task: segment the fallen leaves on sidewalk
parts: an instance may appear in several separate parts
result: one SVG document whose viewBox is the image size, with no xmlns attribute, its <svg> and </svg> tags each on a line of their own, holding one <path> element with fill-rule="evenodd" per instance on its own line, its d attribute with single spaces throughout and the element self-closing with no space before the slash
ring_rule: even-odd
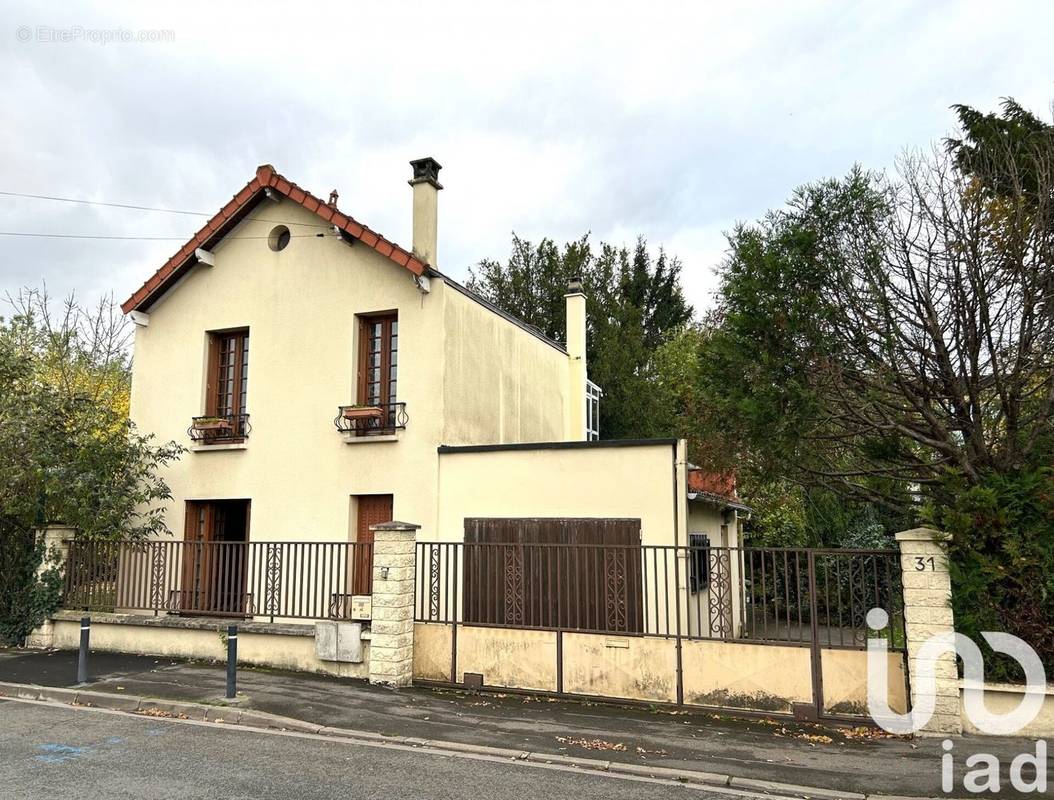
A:
<svg viewBox="0 0 1054 800">
<path fill-rule="evenodd" d="M 581 747 L 589 750 L 626 751 L 626 747 L 623 743 L 610 742 L 599 739 L 590 739 L 556 736 L 556 740 L 562 743 Z"/>
<path fill-rule="evenodd" d="M 824 734 L 810 734 L 803 731 L 793 731 L 783 726 L 772 732 L 774 736 L 786 738 L 793 738 L 809 742 L 812 746 L 818 743 L 829 744 L 834 741 L 832 737 Z"/>
<path fill-rule="evenodd" d="M 857 740 L 889 739 L 900 738 L 907 738 L 886 731 L 878 728 L 864 726 L 861 726 L 850 729 L 841 731 L 846 739 Z"/>
<path fill-rule="evenodd" d="M 140 715 L 152 717 L 183 719 L 190 719 L 186 714 L 177 714 L 158 708 L 154 707 L 152 708 L 142 709 L 135 712 Z"/>
<path fill-rule="evenodd" d="M 651 755 L 660 755 L 664 756 L 669 754 L 665 749 L 650 750 L 646 749 L 642 747 L 638 746 L 636 749 L 637 754 L 642 756 Z"/>
</svg>

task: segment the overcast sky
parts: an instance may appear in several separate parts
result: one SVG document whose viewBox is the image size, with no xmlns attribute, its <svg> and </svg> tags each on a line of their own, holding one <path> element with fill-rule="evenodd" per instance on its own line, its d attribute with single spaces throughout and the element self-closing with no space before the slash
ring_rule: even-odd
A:
<svg viewBox="0 0 1054 800">
<path fill-rule="evenodd" d="M 511 233 L 564 240 L 591 231 L 595 239 L 630 244 L 638 233 L 682 258 L 688 297 L 698 308 L 709 306 L 727 229 L 777 206 L 802 182 L 844 173 L 853 163 L 887 169 L 904 146 L 928 144 L 953 128 L 953 102 L 991 109 L 1008 94 L 1047 117 L 1054 94 L 1054 2 L 724 2 L 544 3 L 373 2 L 250 4 L 181 2 L 175 3 L 5 3 L 0 25 L 0 190 L 215 212 L 266 162 L 319 196 L 338 188 L 341 208 L 400 244 L 410 245 L 410 159 L 430 154 L 442 163 L 438 266 L 459 279 L 482 257 L 505 258 Z M 0 292 L 45 282 L 53 293 L 93 298 L 112 291 L 121 302 L 181 245 L 181 241 L 78 241 L 0 236 Z M 0 231 L 188 238 L 202 222 L 192 217 L 0 197 Z M 103 31 L 120 28 L 129 36 L 167 39 L 102 43 Z"/>
</svg>

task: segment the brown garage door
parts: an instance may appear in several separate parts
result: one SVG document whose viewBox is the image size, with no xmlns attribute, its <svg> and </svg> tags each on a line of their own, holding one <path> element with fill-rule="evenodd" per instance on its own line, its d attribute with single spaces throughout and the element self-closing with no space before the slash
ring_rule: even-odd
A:
<svg viewBox="0 0 1054 800">
<path fill-rule="evenodd" d="M 642 632 L 643 618 L 640 520 L 627 518 L 466 518 L 463 584 L 464 621 L 472 623 L 612 632 Z"/>
</svg>

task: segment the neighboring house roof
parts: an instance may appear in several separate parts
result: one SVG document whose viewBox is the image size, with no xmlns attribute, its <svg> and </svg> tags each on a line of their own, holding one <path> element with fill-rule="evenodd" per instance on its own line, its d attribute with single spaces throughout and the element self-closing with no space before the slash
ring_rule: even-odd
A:
<svg viewBox="0 0 1054 800">
<path fill-rule="evenodd" d="M 707 502 L 737 510 L 750 511 L 749 507 L 742 503 L 738 497 L 734 472 L 725 474 L 709 472 L 690 464 L 687 473 L 688 500 Z"/>
<path fill-rule="evenodd" d="M 198 249 L 209 249 L 217 243 L 264 199 L 269 190 L 297 203 L 349 236 L 372 248 L 385 257 L 419 277 L 430 270 L 430 266 L 409 252 L 308 192 L 275 171 L 273 166 L 266 164 L 258 167 L 254 178 L 240 191 L 134 293 L 121 306 L 124 313 L 136 310 L 145 310 L 192 267 L 198 262 L 194 252 Z"/>
<path fill-rule="evenodd" d="M 690 490 L 688 493 L 688 500 L 693 501 L 704 502 L 724 508 L 730 508 L 738 511 L 749 512 L 754 511 L 751 507 L 736 499 L 716 494 L 704 492 L 694 492 Z"/>
</svg>

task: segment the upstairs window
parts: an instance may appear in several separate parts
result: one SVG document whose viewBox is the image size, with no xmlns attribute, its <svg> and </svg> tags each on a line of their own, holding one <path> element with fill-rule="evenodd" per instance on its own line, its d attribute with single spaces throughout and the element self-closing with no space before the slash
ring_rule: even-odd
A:
<svg viewBox="0 0 1054 800">
<path fill-rule="evenodd" d="M 586 386 L 586 441 L 597 441 L 600 439 L 599 430 L 599 413 L 600 399 L 602 395 L 602 391 L 599 386 L 587 379 Z"/>
<path fill-rule="evenodd" d="M 358 403 L 365 405 L 379 406 L 390 414 L 397 399 L 398 343 L 398 319 L 395 313 L 369 316 L 360 318 L 360 346 L 358 380 Z"/>
<path fill-rule="evenodd" d="M 247 432 L 247 400 L 249 341 L 249 329 L 227 331 L 209 333 L 209 351 L 205 419 L 197 424 L 208 426 L 214 420 L 227 423 L 226 427 L 221 426 L 204 438 L 211 440 L 227 438 L 244 438 Z"/>
</svg>

